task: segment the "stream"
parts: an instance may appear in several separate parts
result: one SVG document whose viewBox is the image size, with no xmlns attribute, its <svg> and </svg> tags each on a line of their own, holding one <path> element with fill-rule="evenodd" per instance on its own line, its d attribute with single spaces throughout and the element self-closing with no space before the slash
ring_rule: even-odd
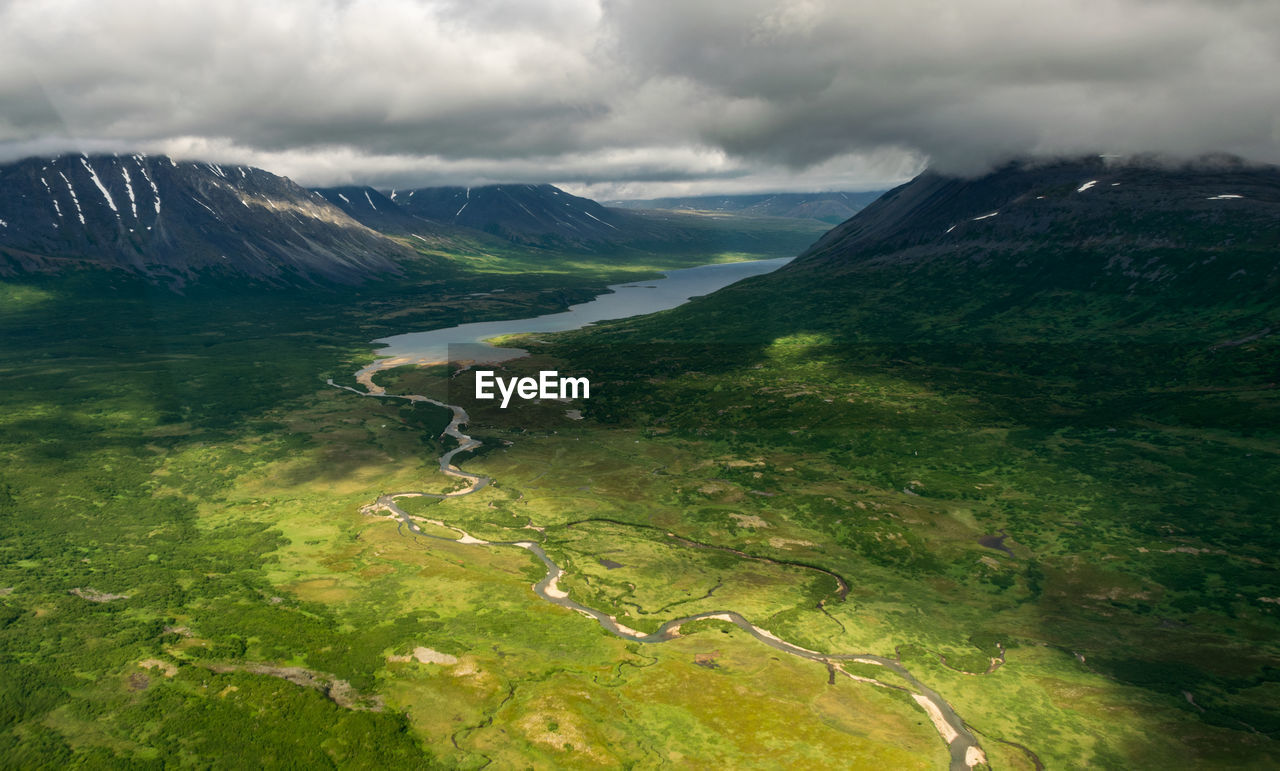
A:
<svg viewBox="0 0 1280 771">
<path fill-rule="evenodd" d="M 930 718 L 950 751 L 950 771 L 964 771 L 986 761 L 985 753 L 962 719 L 941 696 L 918 680 L 897 660 L 867 653 L 835 654 L 817 652 L 788 642 L 753 624 L 737 612 L 730 610 L 705 612 L 668 621 L 654 633 L 646 634 L 622 625 L 614 616 L 574 601 L 558 585 L 565 571 L 550 558 L 539 544 L 529 541 L 485 541 L 442 521 L 414 517 L 397 505 L 397 499 L 415 497 L 446 499 L 469 495 L 490 483 L 489 477 L 462 471 L 452 461 L 457 454 L 475 449 L 482 443 L 459 430 L 470 419 L 464 408 L 417 394 L 399 395 L 387 393 L 373 381 L 372 373 L 364 373 L 360 382 L 369 389 L 364 391 L 327 380 L 328 385 L 367 397 L 401 399 L 416 403 L 423 401 L 452 411 L 452 420 L 442 433 L 457 440 L 459 445 L 439 457 L 439 470 L 446 475 L 469 481 L 467 488 L 447 493 L 409 491 L 384 494 L 362 508 L 361 513 L 372 516 L 385 511 L 416 536 L 479 546 L 515 547 L 531 551 L 546 567 L 546 575 L 532 587 L 535 594 L 546 601 L 589 617 L 615 636 L 641 643 L 662 643 L 678 637 L 681 625 L 705 619 L 718 619 L 733 624 L 763 644 L 787 654 L 825 664 L 832 671 L 854 680 L 882 687 L 899 687 L 849 673 L 840 665 L 843 661 L 881 666 L 894 672 L 911 686 L 911 696 Z M 459 533 L 457 539 L 426 533 L 415 519 Z"/>
<path fill-rule="evenodd" d="M 463 471 L 454 464 L 455 456 L 478 448 L 482 443 L 460 430 L 470 419 L 464 408 L 418 394 L 389 394 L 373 380 L 376 373 L 384 368 L 406 364 L 448 361 L 448 342 L 441 349 L 441 340 L 458 341 L 460 329 L 463 337 L 576 328 L 592 322 L 620 316 L 600 315 L 600 306 L 571 320 L 563 317 L 612 295 L 603 295 L 591 303 L 575 306 L 569 312 L 528 319 L 466 325 L 419 334 L 413 344 L 392 337 L 377 342 L 392 342 L 391 349 L 379 353 L 391 355 L 355 373 L 362 390 L 327 380 L 328 385 L 363 396 L 432 404 L 449 410 L 453 417 L 441 435 L 452 437 L 459 444 L 439 457 L 439 470 L 445 475 L 468 481 L 466 488 L 447 493 L 409 491 L 384 494 L 361 508 L 361 513 L 374 517 L 384 512 L 414 534 L 421 537 L 483 547 L 508 547 L 528 550 L 544 564 L 547 574 L 531 588 L 538 598 L 588 617 L 617 637 L 645 644 L 659 644 L 679 637 L 682 625 L 711 618 L 733 624 L 762 644 L 786 654 L 824 664 L 834 680 L 837 673 L 860 683 L 907 691 L 929 718 L 950 752 L 950 771 L 965 771 L 988 760 L 972 732 L 944 698 L 914 677 L 897 659 L 865 653 L 822 653 L 793 644 L 755 625 L 734 610 L 711 611 L 670 620 L 653 633 L 643 633 L 621 624 L 616 617 L 572 600 L 558 584 L 566 573 L 537 543 L 530 541 L 485 541 L 442 521 L 412 516 L 395 503 L 398 499 L 416 497 L 451 499 L 471 494 L 491 483 L 488 477 Z M 908 688 L 853 674 L 842 668 L 845 662 L 884 667 L 902 678 Z M 525 354 L 518 349 L 497 349 L 482 342 L 483 336 L 470 341 L 479 348 L 483 361 L 507 360 Z M 734 280 L 785 264 L 786 260 L 773 260 L 771 265 L 727 272 L 723 270 L 736 264 L 702 267 L 722 269 L 716 280 L 735 275 Z M 456 539 L 424 532 L 417 522 L 423 522 L 458 533 Z M 659 286 L 660 281 L 615 286 L 610 289 L 644 289 Z M 690 283 L 664 294 L 666 304 L 689 289 Z M 698 288 L 706 288 L 706 270 L 699 277 Z M 701 270 L 669 271 L 667 280 L 676 275 Z M 665 307 L 674 307 L 694 295 L 689 294 Z M 637 308 L 629 300 L 614 308 Z M 532 327 L 530 322 L 550 319 Z M 634 315 L 658 308 L 623 314 Z M 732 281 L 711 281 L 723 285 Z"/>
</svg>

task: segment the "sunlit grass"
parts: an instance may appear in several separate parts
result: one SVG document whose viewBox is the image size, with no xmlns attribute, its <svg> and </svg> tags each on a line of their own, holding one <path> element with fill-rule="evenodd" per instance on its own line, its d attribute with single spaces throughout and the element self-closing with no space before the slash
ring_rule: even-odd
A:
<svg viewBox="0 0 1280 771">
<path fill-rule="evenodd" d="M 45 304 L 55 301 L 58 297 L 56 293 L 50 290 L 26 285 L 0 282 L 0 315 L 21 314 L 35 309 Z"/>
</svg>

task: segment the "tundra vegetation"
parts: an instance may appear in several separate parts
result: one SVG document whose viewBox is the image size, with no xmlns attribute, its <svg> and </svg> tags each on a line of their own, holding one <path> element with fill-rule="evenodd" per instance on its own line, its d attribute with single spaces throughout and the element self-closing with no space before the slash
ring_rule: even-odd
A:
<svg viewBox="0 0 1280 771">
<path fill-rule="evenodd" d="M 395 332 L 549 310 L 624 276 L 619 266 L 543 260 L 544 272 L 514 279 L 495 257 L 458 255 L 456 272 L 355 289 L 302 293 L 208 286 L 181 297 L 114 274 L 8 280 L 0 288 L 0 594 L 0 758 L 5 766 L 152 764 L 387 767 L 748 766 L 940 768 L 948 756 L 931 723 L 905 692 L 831 677 L 821 665 L 784 656 L 720 621 L 698 622 L 669 644 L 642 645 L 605 634 L 594 622 L 541 601 L 529 590 L 544 568 L 527 553 L 410 537 L 393 521 L 360 513 L 380 492 L 450 489 L 435 467 L 446 410 L 357 397 L 323 382 L 345 383 L 371 355 L 366 341 Z M 1278 484 L 1274 400 L 1246 345 L 1224 351 L 1235 380 L 1173 381 L 1158 349 L 1101 349 L 1095 358 L 1053 349 L 850 347 L 841 328 L 803 329 L 762 316 L 750 335 L 704 323 L 732 299 L 698 304 L 700 339 L 677 342 L 683 311 L 566 335 L 501 368 L 504 377 L 557 369 L 591 377 L 592 399 L 578 402 L 476 402 L 471 377 L 436 368 L 389 370 L 378 377 L 391 393 L 422 393 L 467 407 L 482 448 L 459 462 L 496 482 L 463 499 L 403 499 L 410 513 L 456 525 L 485 540 L 536 540 L 567 571 L 560 588 L 641 631 L 701 610 L 733 609 L 781 637 L 815 650 L 896 655 L 965 717 L 996 768 L 1268 765 L 1279 761 L 1275 641 L 1280 608 L 1271 499 Z M 880 668 L 850 664 L 847 671 L 895 684 Z M 469 298 L 498 284 L 520 290 Z M 831 573 L 851 586 L 841 601 Z"/>
</svg>

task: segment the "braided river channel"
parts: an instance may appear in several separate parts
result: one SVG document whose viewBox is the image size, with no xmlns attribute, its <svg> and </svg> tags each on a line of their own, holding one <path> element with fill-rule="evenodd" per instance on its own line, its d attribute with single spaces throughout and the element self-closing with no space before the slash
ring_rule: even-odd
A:
<svg viewBox="0 0 1280 771">
<path fill-rule="evenodd" d="M 362 507 L 362 514 L 394 518 L 413 535 L 430 539 L 452 541 L 480 548 L 509 548 L 530 551 L 546 568 L 545 576 L 531 587 L 536 597 L 587 617 L 615 636 L 643 644 L 660 644 L 678 637 L 682 625 L 705 619 L 716 619 L 733 624 L 760 643 L 786 654 L 823 664 L 833 673 L 872 686 L 905 690 L 930 719 L 950 753 L 950 771 L 964 771 L 987 760 L 982 748 L 963 720 L 939 694 L 921 682 L 896 659 L 865 653 L 823 653 L 791 643 L 756 625 L 730 608 L 670 620 L 650 635 L 624 626 L 614 616 L 572 600 L 558 584 L 566 573 L 533 541 L 485 541 L 447 522 L 410 515 L 396 503 L 398 499 L 416 497 L 447 499 L 469 495 L 490 483 L 490 478 L 459 469 L 454 458 L 482 445 L 460 429 L 470 421 L 466 409 L 417 394 L 390 394 L 373 380 L 378 371 L 401 365 L 441 363 L 464 358 L 473 363 L 495 363 L 526 355 L 521 349 L 492 347 L 483 340 L 505 334 L 565 331 L 600 321 L 628 317 L 675 307 L 693 298 L 742 279 L 777 269 L 789 260 L 785 259 L 719 264 L 666 272 L 665 278 L 610 286 L 610 292 L 565 311 L 531 318 L 476 323 L 385 338 L 374 342 L 385 346 L 378 360 L 355 374 L 364 391 L 329 380 L 327 384 L 366 397 L 432 404 L 449 410 L 453 417 L 441 435 L 454 438 L 458 445 L 438 458 L 440 473 L 467 481 L 465 488 L 445 494 L 415 491 L 389 493 Z M 847 662 L 878 666 L 891 671 L 906 683 L 905 687 L 850 673 L 842 665 Z M 428 533 L 420 528 L 419 521 L 453 531 L 457 539 Z M 844 581 L 835 577 L 845 591 Z"/>
</svg>

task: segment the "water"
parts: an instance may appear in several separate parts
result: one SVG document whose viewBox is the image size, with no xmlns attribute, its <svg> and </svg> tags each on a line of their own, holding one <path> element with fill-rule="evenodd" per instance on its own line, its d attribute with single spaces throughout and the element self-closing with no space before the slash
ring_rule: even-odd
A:
<svg viewBox="0 0 1280 771">
<path fill-rule="evenodd" d="M 651 313 L 676 307 L 695 297 L 704 295 L 746 278 L 771 272 L 786 264 L 792 258 L 777 258 L 768 260 L 707 265 L 692 268 L 666 271 L 663 278 L 630 282 L 608 287 L 610 291 L 582 304 L 571 306 L 567 311 L 528 318 L 471 323 L 433 330 L 403 334 L 375 340 L 375 344 L 386 346 L 377 355 L 385 358 L 365 369 L 377 369 L 404 364 L 436 364 L 452 360 L 494 363 L 524 356 L 528 352 L 515 348 L 498 348 L 482 341 L 499 336 L 520 333 L 547 333 L 577 329 L 599 321 L 619 319 Z"/>
</svg>

